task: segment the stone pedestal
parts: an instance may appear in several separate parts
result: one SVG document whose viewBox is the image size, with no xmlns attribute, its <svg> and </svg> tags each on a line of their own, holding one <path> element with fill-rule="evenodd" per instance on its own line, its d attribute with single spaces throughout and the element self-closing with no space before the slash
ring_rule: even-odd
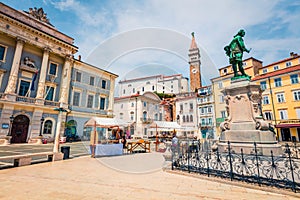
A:
<svg viewBox="0 0 300 200">
<path fill-rule="evenodd" d="M 28 143 L 31 144 L 42 144 L 42 142 L 43 136 L 36 136 L 38 137 L 30 138 L 28 141 Z"/>
<path fill-rule="evenodd" d="M 53 161 L 58 161 L 63 160 L 63 158 L 64 154 L 59 152 L 58 153 L 54 153 L 53 156 Z"/>
<path fill-rule="evenodd" d="M 241 153 L 241 149 L 243 149 L 243 153 L 250 154 L 255 154 L 254 145 L 254 141 L 257 145 L 257 152 L 261 155 L 270 155 L 272 150 L 274 155 L 282 155 L 281 146 L 277 142 L 275 133 L 270 131 L 270 127 L 271 125 L 262 119 L 262 115 L 260 107 L 261 99 L 261 92 L 260 86 L 253 83 L 246 79 L 241 78 L 230 82 L 230 86 L 225 88 L 222 92 L 224 94 L 226 102 L 226 108 L 228 116 L 225 122 L 221 123 L 220 127 L 222 131 L 220 137 L 220 141 L 218 145 L 219 152 L 228 152 L 228 140 L 230 143 L 230 148 L 232 152 Z"/>
<path fill-rule="evenodd" d="M 0 136 L 0 146 L 2 146 L 10 144 L 11 136 Z"/>
</svg>

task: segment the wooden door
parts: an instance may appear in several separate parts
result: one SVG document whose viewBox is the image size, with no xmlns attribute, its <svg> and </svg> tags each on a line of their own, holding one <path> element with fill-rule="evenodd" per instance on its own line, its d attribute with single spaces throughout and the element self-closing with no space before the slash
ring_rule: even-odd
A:
<svg viewBox="0 0 300 200">
<path fill-rule="evenodd" d="M 11 133 L 12 137 L 11 139 L 11 143 L 26 143 L 27 138 L 28 134 L 29 123 L 29 119 L 27 116 L 23 115 L 19 115 L 15 117 L 13 122 L 12 124 Z"/>
</svg>

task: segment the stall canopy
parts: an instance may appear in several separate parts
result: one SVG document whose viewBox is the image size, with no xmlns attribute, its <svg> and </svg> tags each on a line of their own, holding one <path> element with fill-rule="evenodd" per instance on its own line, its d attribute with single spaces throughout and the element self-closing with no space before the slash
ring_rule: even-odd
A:
<svg viewBox="0 0 300 200">
<path fill-rule="evenodd" d="M 155 121 L 151 123 L 149 127 L 150 129 L 151 130 L 156 131 L 154 130 L 161 131 L 171 131 L 175 129 L 176 130 L 183 128 L 176 122 L 160 121 Z"/>
<path fill-rule="evenodd" d="M 120 119 L 114 118 L 105 118 L 97 117 L 93 117 L 85 123 L 85 126 L 93 126 L 105 128 L 109 128 L 117 126 L 127 126 L 130 124 Z"/>
</svg>

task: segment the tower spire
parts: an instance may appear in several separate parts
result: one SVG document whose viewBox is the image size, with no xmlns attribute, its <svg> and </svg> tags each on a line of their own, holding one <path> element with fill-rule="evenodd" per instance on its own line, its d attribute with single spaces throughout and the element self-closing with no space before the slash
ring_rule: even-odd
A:
<svg viewBox="0 0 300 200">
<path fill-rule="evenodd" d="M 190 47 L 190 49 L 197 49 L 198 48 L 195 40 L 194 32 L 192 32 L 191 35 L 192 35 L 192 39 Z"/>
<path fill-rule="evenodd" d="M 200 52 L 196 42 L 194 32 L 192 32 L 191 35 L 192 35 L 192 39 L 190 47 L 188 57 L 189 55 L 190 73 L 190 91 L 192 92 L 194 92 L 203 85 L 201 83 L 201 79 L 200 64 L 201 66 L 200 57 Z"/>
</svg>

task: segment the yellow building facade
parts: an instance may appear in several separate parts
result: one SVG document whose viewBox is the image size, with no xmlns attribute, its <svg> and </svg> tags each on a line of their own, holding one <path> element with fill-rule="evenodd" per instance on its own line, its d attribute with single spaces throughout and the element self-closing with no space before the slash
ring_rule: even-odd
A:
<svg viewBox="0 0 300 200">
<path fill-rule="evenodd" d="M 300 72 L 300 56 L 294 53 L 290 53 L 290 57 L 270 64 L 264 67 L 259 70 L 259 75 L 253 78 L 252 81 L 256 82 L 261 85 L 263 91 L 262 96 L 262 109 L 263 117 L 270 122 L 275 125 L 278 141 L 300 141 L 300 84 L 299 80 Z"/>
</svg>

